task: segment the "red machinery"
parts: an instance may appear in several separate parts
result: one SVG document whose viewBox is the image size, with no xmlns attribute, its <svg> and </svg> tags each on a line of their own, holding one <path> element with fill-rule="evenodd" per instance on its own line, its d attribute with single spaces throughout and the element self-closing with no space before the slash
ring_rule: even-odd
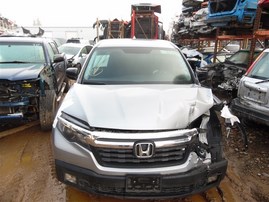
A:
<svg viewBox="0 0 269 202">
<path fill-rule="evenodd" d="M 131 6 L 131 13 L 132 11 L 131 20 L 131 38 L 137 38 L 156 39 L 163 39 L 164 35 L 163 26 L 158 17 L 155 13 L 161 13 L 161 6 L 147 3 L 139 3 L 141 4 L 136 4 Z"/>
</svg>

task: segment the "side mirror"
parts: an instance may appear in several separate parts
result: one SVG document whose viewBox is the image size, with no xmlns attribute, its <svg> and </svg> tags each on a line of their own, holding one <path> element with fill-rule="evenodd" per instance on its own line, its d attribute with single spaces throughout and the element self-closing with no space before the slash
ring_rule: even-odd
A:
<svg viewBox="0 0 269 202">
<path fill-rule="evenodd" d="M 62 54 L 56 54 L 53 59 L 53 62 L 56 63 L 62 62 L 65 61 L 65 56 Z"/>
<path fill-rule="evenodd" d="M 66 75 L 69 79 L 76 80 L 78 76 L 79 72 L 78 68 L 72 67 L 68 68 L 66 70 Z"/>
</svg>

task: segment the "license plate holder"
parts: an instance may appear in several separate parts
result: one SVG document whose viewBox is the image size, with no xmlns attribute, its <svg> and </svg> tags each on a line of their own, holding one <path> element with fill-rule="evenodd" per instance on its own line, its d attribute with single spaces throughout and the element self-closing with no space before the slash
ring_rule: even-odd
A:
<svg viewBox="0 0 269 202">
<path fill-rule="evenodd" d="M 140 176 L 131 175 L 126 177 L 126 192 L 160 192 L 161 190 L 161 177 L 159 176 L 144 176 L 138 175 Z"/>
</svg>

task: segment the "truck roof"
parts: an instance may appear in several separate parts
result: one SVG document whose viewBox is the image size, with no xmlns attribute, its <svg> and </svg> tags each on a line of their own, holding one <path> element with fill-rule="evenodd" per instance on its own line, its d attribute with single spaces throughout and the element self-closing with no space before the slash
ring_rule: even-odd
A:
<svg viewBox="0 0 269 202">
<path fill-rule="evenodd" d="M 169 48 L 174 48 L 176 47 L 172 42 L 164 40 L 156 39 L 135 39 L 123 38 L 121 39 L 105 39 L 98 42 L 97 46 L 100 47 L 152 47 Z"/>
<path fill-rule="evenodd" d="M 159 13 L 161 13 L 161 5 L 154 4 L 148 3 L 141 3 L 137 4 L 134 4 L 131 6 L 132 10 L 141 11 L 145 11 L 149 10 Z"/>
</svg>

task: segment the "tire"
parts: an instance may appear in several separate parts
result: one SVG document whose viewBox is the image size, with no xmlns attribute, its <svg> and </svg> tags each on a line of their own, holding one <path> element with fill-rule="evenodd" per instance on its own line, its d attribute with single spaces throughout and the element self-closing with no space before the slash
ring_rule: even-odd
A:
<svg viewBox="0 0 269 202">
<path fill-rule="evenodd" d="M 54 90 L 45 90 L 45 96 L 40 96 L 39 101 L 39 114 L 40 126 L 42 131 L 47 131 L 52 129 L 52 126 L 57 109 L 57 99 L 56 94 Z"/>
</svg>

